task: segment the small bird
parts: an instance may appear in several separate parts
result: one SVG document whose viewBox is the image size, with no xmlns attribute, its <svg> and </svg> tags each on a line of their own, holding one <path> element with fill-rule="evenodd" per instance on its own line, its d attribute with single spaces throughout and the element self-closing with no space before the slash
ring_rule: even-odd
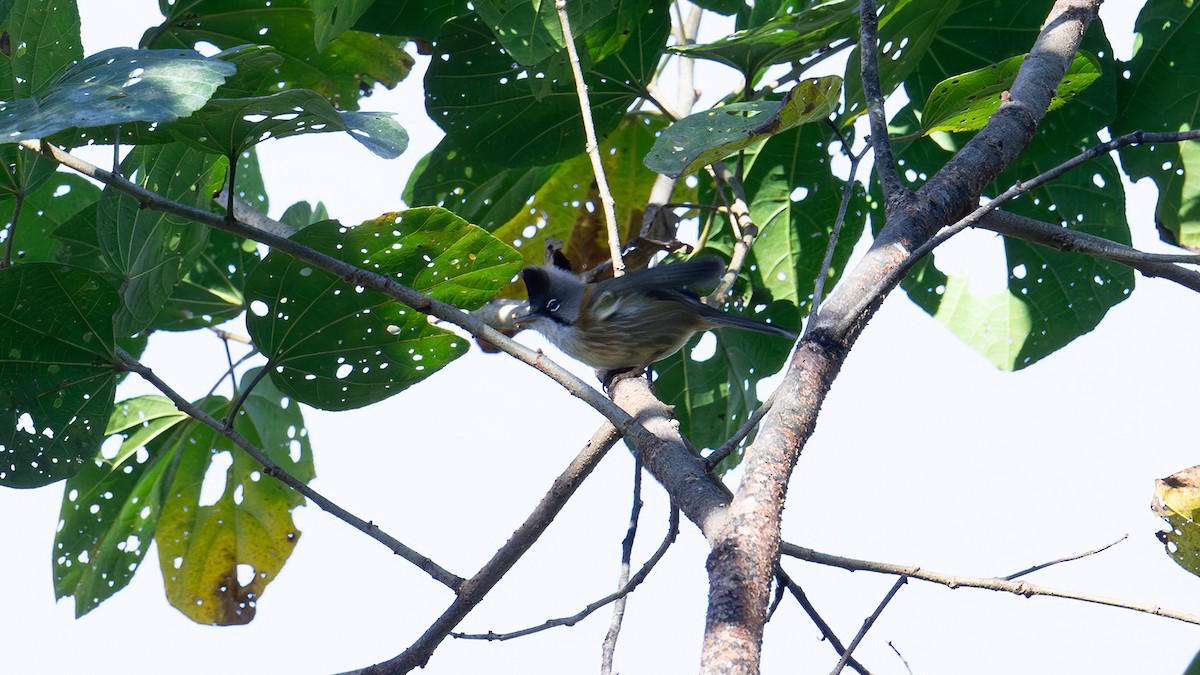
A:
<svg viewBox="0 0 1200 675">
<path fill-rule="evenodd" d="M 592 367 L 604 370 L 643 368 L 679 350 L 695 332 L 712 328 L 731 327 L 794 339 L 796 334 L 777 326 L 720 311 L 703 303 L 691 288 L 712 288 L 719 280 L 725 266 L 719 259 L 710 257 L 635 271 L 622 276 L 588 284 L 569 271 L 551 266 L 530 266 L 521 272 L 529 297 L 529 312 L 514 321 L 519 325 L 537 330 L 566 354 Z"/>
</svg>

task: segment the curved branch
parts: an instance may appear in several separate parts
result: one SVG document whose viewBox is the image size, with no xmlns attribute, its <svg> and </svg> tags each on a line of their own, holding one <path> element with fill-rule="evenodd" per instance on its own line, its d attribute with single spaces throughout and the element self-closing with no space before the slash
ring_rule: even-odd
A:
<svg viewBox="0 0 1200 675">
<path fill-rule="evenodd" d="M 906 577 L 941 584 L 953 589 L 965 587 L 1007 592 L 1026 597 L 1041 596 L 1062 598 L 1120 608 L 1160 616 L 1200 626 L 1200 616 L 1162 608 L 1156 605 L 1135 602 L 1053 588 L 1002 578 L 985 578 L 960 576 L 929 571 L 916 566 L 906 566 L 837 556 L 786 543 L 781 545 L 781 553 L 798 559 L 837 567 L 851 571 L 865 571 Z"/>
<path fill-rule="evenodd" d="M 874 151 L 876 172 L 880 181 L 886 205 L 886 211 L 889 215 L 913 198 L 911 193 L 901 182 L 888 131 L 878 61 L 878 13 L 875 0 L 863 0 L 860 5 L 860 62 L 862 86 L 868 108 L 868 115 L 871 132 L 869 143 Z"/>
</svg>

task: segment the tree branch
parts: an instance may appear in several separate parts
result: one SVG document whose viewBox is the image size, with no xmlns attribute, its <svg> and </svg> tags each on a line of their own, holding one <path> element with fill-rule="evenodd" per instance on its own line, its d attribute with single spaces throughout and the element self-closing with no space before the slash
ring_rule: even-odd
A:
<svg viewBox="0 0 1200 675">
<path fill-rule="evenodd" d="M 634 466 L 633 497 L 630 519 L 626 535 L 622 542 L 618 590 L 628 585 L 630 574 L 632 554 L 643 502 L 641 497 L 642 479 L 642 463 L 635 459 Z M 612 675 L 616 644 L 623 620 L 626 603 L 626 596 L 615 599 L 610 625 L 602 645 L 601 675 Z"/>
<path fill-rule="evenodd" d="M 1200 264 L 1200 255 L 1188 254 L 1158 254 L 1146 253 L 1133 248 L 1098 236 L 1072 230 L 1008 212 L 996 210 L 987 214 L 977 223 L 976 227 L 993 231 L 999 234 L 1020 239 L 1065 252 L 1075 252 L 1115 261 L 1129 266 L 1147 276 L 1167 279 L 1192 290 L 1200 292 L 1200 272 L 1183 267 L 1174 263 Z"/>
<path fill-rule="evenodd" d="M 907 582 L 907 576 L 900 576 L 892 587 L 879 604 L 872 614 L 866 619 L 858 632 L 847 647 L 841 658 L 832 671 L 830 675 L 839 675 L 846 665 L 853 651 L 858 645 L 889 603 Z"/>
<path fill-rule="evenodd" d="M 887 128 L 887 123 L 881 84 L 878 59 L 878 11 L 874 0 L 863 0 L 860 5 L 860 54 L 861 80 L 866 101 L 871 132 L 869 144 L 874 150 L 876 172 L 881 184 L 886 205 L 886 212 L 890 214 L 910 200 L 912 196 L 900 179 Z"/>
<path fill-rule="evenodd" d="M 780 565 L 776 572 L 776 577 L 778 581 L 797 601 L 813 621 L 825 640 L 829 642 L 840 658 L 847 650 L 832 629 L 819 614 L 798 583 L 791 579 Z M 846 665 L 862 675 L 869 675 L 869 671 L 864 666 L 851 656 L 847 660 Z"/>
<path fill-rule="evenodd" d="M 624 598 L 642 583 L 661 559 L 678 535 L 679 517 L 679 510 L 672 506 L 668 531 L 659 547 L 640 569 L 617 591 L 591 603 L 579 612 L 571 616 L 548 620 L 540 625 L 506 633 L 489 632 L 482 634 L 450 633 L 454 638 L 493 641 L 502 641 L 521 637 L 559 626 L 572 626 L 606 605 Z"/>
<path fill-rule="evenodd" d="M 1099 0 L 1061 0 L 1055 4 L 1043 29 L 1017 76 L 1009 98 L 987 124 L 922 190 L 910 199 L 897 201 L 903 208 L 889 206 L 888 221 L 863 260 L 846 275 L 793 353 L 789 369 L 755 442 L 746 450 L 741 484 L 727 511 L 727 525 L 714 540 L 709 562 L 709 602 L 701 666 L 702 673 L 747 674 L 758 673 L 763 624 L 770 593 L 770 583 L 779 555 L 779 524 L 789 479 L 799 454 L 814 430 L 822 403 L 849 350 L 882 298 L 873 288 L 944 224 L 970 211 L 978 202 L 981 189 L 1027 146 L 1099 5 Z M 874 2 L 863 2 L 864 52 L 873 47 Z M 873 126 L 873 136 L 885 136 L 882 115 Z M 891 164 L 892 157 L 876 155 L 876 166 Z M 866 308 L 851 316 L 850 311 L 866 299 Z M 846 324 L 847 330 L 830 330 Z"/>
<path fill-rule="evenodd" d="M 173 402 L 179 410 L 223 435 L 263 466 L 263 473 L 272 477 L 287 485 L 315 503 L 322 509 L 383 544 L 395 553 L 428 574 L 434 579 L 456 592 L 463 586 L 464 580 L 446 570 L 427 557 L 418 553 L 398 540 L 384 532 L 372 522 L 366 521 L 345 510 L 304 483 L 273 462 L 263 451 L 252 444 L 232 428 L 193 405 L 132 356 L 118 347 L 117 353 L 128 370 L 136 373 L 157 388 Z"/>
<path fill-rule="evenodd" d="M 1003 578 L 989 578 L 967 577 L 928 571 L 916 566 L 903 566 L 894 564 L 862 560 L 828 554 L 784 542 L 781 546 L 781 552 L 785 555 L 808 561 L 837 567 L 851 571 L 864 571 L 895 575 L 937 583 L 953 589 L 964 587 L 1002 591 L 1026 597 L 1041 596 L 1062 598 L 1126 609 L 1172 619 L 1200 626 L 1200 616 L 1165 609 L 1159 606 L 1046 587 Z"/>
<path fill-rule="evenodd" d="M 434 650 L 503 577 L 529 548 L 533 545 L 620 436 L 614 425 L 605 422 L 570 464 L 554 482 L 547 493 L 533 511 L 489 561 L 474 575 L 459 586 L 458 595 L 448 609 L 406 650 L 390 660 L 352 672 L 358 675 L 384 675 L 407 672 L 426 665 Z"/>
<path fill-rule="evenodd" d="M 625 267 L 621 254 L 621 237 L 616 220 L 614 200 L 612 196 L 599 152 L 599 147 L 593 121 L 587 87 L 581 68 L 570 25 L 567 9 L 566 0 L 556 0 L 555 4 L 577 91 L 586 139 L 586 152 L 591 162 L 607 228 L 608 241 L 614 278 L 624 274 Z"/>
</svg>

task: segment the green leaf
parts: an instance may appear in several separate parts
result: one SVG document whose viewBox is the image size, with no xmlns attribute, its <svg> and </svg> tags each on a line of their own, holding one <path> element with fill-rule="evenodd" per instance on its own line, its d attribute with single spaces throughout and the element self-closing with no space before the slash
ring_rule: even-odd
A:
<svg viewBox="0 0 1200 675">
<path fill-rule="evenodd" d="M 944 0 L 940 2 L 929 2 L 925 0 L 898 0 L 884 6 L 879 22 L 879 56 L 881 88 L 886 97 L 905 81 L 925 56 L 935 39 L 944 35 L 943 27 L 956 12 L 964 0 Z M 848 123 L 866 111 L 861 81 L 861 54 L 856 46 L 848 58 L 845 76 L 846 102 L 843 118 Z M 990 32 L 976 32 L 977 37 L 994 41 L 1002 38 L 1008 46 L 998 60 L 1012 55 L 1012 36 L 993 26 L 972 26 L 970 30 Z M 964 64 L 952 62 L 957 69 Z M 979 61 L 975 57 L 970 63 Z"/>
<path fill-rule="evenodd" d="M 707 59 L 726 64 L 753 79 L 763 69 L 773 64 L 788 63 L 806 58 L 838 41 L 856 38 L 858 30 L 858 3 L 854 0 L 833 0 L 806 8 L 799 12 L 772 19 L 761 25 L 736 32 L 710 43 L 672 47 L 672 51 L 691 57 Z"/>
<path fill-rule="evenodd" d="M 300 536 L 290 513 L 305 500 L 281 482 L 263 475 L 261 465 L 210 428 L 194 425 L 192 434 L 181 450 L 169 494 L 163 505 L 155 535 L 168 601 L 195 622 L 216 625 L 242 625 L 253 620 L 259 598 L 287 561 Z M 265 380 L 258 383 L 234 421 L 234 429 L 292 475 L 306 483 L 314 476 L 310 443 L 299 406 L 282 395 Z M 201 487 L 216 458 L 225 453 L 232 454 L 221 497 L 212 505 L 200 505 Z M 244 377 L 242 388 L 255 379 L 256 370 Z"/>
<path fill-rule="evenodd" d="M 49 263 L 25 263 L 0 270 L 0 485 L 15 487 L 38 487 L 75 475 L 98 449 L 113 405 L 117 363 L 111 319 L 120 302 L 116 293 L 102 278 L 87 270 Z"/>
<path fill-rule="evenodd" d="M 169 122 L 189 115 L 203 105 L 227 76 L 234 72 L 234 66 L 221 60 L 207 58 L 192 50 L 138 50 L 126 48 L 114 48 L 92 55 L 70 68 L 57 80 L 35 97 L 10 100 L 0 105 L 0 137 L 6 143 L 43 138 L 70 128 L 107 126 L 133 122 Z"/>
<path fill-rule="evenodd" d="M 377 155 L 389 159 L 399 156 L 407 146 L 408 135 L 390 113 L 339 112 L 323 97 L 316 92 L 302 89 L 294 89 L 264 96 L 233 99 L 211 99 L 200 114 L 179 121 L 167 127 L 178 140 L 212 153 L 227 156 L 239 154 L 268 138 L 283 138 L 300 134 L 345 131 Z"/>
<path fill-rule="evenodd" d="M 467 0 L 442 0 L 438 2 L 429 2 L 421 0 L 375 0 L 354 26 L 355 30 L 367 33 L 404 36 L 428 42 L 436 40 L 444 24 L 451 18 L 470 12 Z"/>
<path fill-rule="evenodd" d="M 330 42 L 352 27 L 373 4 L 375 0 L 311 0 L 314 17 L 314 38 L 317 51 L 323 51 Z"/>
<path fill-rule="evenodd" d="M 104 434 L 120 440 L 120 446 L 97 454 L 78 474 L 67 480 L 60 515 L 60 525 L 55 538 L 54 585 L 57 600 L 74 595 L 76 618 L 82 616 L 128 585 L 152 541 L 162 504 L 173 458 L 188 438 L 189 420 L 169 399 L 161 396 L 143 396 L 119 402 L 113 412 Z"/>
<path fill-rule="evenodd" d="M 1152 502 L 1152 510 L 1167 522 L 1169 529 L 1158 534 L 1167 554 L 1182 567 L 1194 575 L 1200 576 L 1200 492 L 1196 487 L 1200 479 L 1200 467 L 1193 467 L 1155 481 L 1155 493 Z"/>
<path fill-rule="evenodd" d="M 338 278 L 284 254 L 273 252 L 258 265 L 247 281 L 246 294 L 250 309 L 246 325 L 256 346 L 268 357 L 273 381 L 285 394 L 315 407 L 330 410 L 349 409 L 380 401 L 427 377 L 467 350 L 467 340 L 430 324 L 426 316 L 378 292 L 348 286 Z M 295 241 L 342 260 L 388 276 L 412 288 L 470 310 L 488 300 L 520 270 L 519 255 L 487 233 L 440 208 L 416 208 L 349 228 L 332 221 L 317 223 L 292 236 Z"/>
<path fill-rule="evenodd" d="M 6 245 L 9 236 L 15 236 L 12 258 L 14 262 L 54 262 L 63 244 L 50 234 L 62 224 L 77 214 L 82 214 L 89 221 L 94 223 L 95 206 L 101 190 L 82 176 L 58 172 L 26 197 L 22 206 L 20 221 L 13 235 L 9 229 L 0 234 L 0 244 Z M 10 199 L 0 202 L 0 222 L 11 223 L 15 200 Z"/>
<path fill-rule="evenodd" d="M 795 330 L 799 328 L 801 315 L 809 311 L 814 282 L 821 267 L 845 183 L 831 173 L 828 147 L 832 134 L 824 126 L 804 125 L 777 135 L 746 154 L 744 183 L 752 219 L 761 231 L 744 264 L 742 279 L 751 283 L 737 286 L 733 310 Z M 717 331 L 716 352 L 701 361 L 689 348 L 657 364 L 656 388 L 664 400 L 674 404 L 681 431 L 698 447 L 716 448 L 734 433 L 758 405 L 757 382 L 781 369 L 793 344 L 785 340 L 729 329 Z M 855 188 L 826 282 L 827 291 L 836 284 L 865 226 L 866 206 L 861 190 Z M 730 256 L 734 240 L 727 227 L 722 227 L 708 240 L 708 247 Z"/>
<path fill-rule="evenodd" d="M 645 159 L 646 166 L 657 172 L 675 178 L 692 172 L 750 146 L 769 136 L 804 123 L 826 119 L 837 108 L 842 79 L 834 75 L 799 82 L 790 90 L 782 102 L 764 101 L 737 103 L 691 115 L 675 123 L 663 132 Z"/>
<path fill-rule="evenodd" d="M 519 65 L 496 42 L 489 28 L 475 14 L 450 21 L 440 35 L 426 78 L 426 109 L 458 147 L 488 162 L 507 167 L 520 167 L 553 164 L 581 153 L 585 144 L 574 81 L 565 60 L 557 56 L 528 69 Z M 603 137 L 613 130 L 652 77 L 669 31 L 669 15 L 665 2 L 655 0 L 620 51 L 588 67 L 585 72 L 597 135 Z"/>
<path fill-rule="evenodd" d="M 201 42 L 208 42 L 224 50 L 247 44 L 272 45 L 283 58 L 271 80 L 275 90 L 312 89 L 342 110 L 356 110 L 360 99 L 377 83 L 392 88 L 409 73 L 414 59 L 403 50 L 403 39 L 392 36 L 347 31 L 334 40 L 322 51 L 318 52 L 313 37 L 315 33 L 314 16 L 307 0 L 199 0 L 162 5 L 166 17 L 163 24 L 146 32 L 142 44 L 156 48 L 192 47 Z"/>
<path fill-rule="evenodd" d="M 259 259 L 256 243 L 222 231 L 212 230 L 209 235 L 205 248 L 167 300 L 153 323 L 154 329 L 171 330 L 188 330 L 221 324 L 241 314 L 245 307 L 242 289 L 246 278 Z"/>
<path fill-rule="evenodd" d="M 80 20 L 76 2 L 72 0 L 16 0 L 9 5 L 11 9 L 6 22 L 0 25 L 0 30 L 8 31 L 12 54 L 7 58 L 0 58 L 0 100 L 9 101 L 40 94 L 70 66 L 84 57 L 80 37 Z"/>
<path fill-rule="evenodd" d="M 319 202 L 315 207 L 306 202 L 300 201 L 288 207 L 280 218 L 280 222 L 297 230 L 302 229 L 312 224 L 329 218 L 328 212 L 323 203 Z"/>
<path fill-rule="evenodd" d="M 565 40 L 554 0 L 481 0 L 473 5 L 483 22 L 490 27 L 503 48 L 519 63 L 526 66 L 534 66 L 565 49 Z M 650 5 L 646 0 L 574 0 L 566 5 L 573 35 L 577 37 L 585 36 L 589 44 L 605 45 L 614 35 L 628 32 Z M 590 50 L 592 58 L 602 58 L 613 50 Z"/>
<path fill-rule="evenodd" d="M 1139 130 L 1151 132 L 1173 132 L 1200 127 L 1200 89 L 1195 84 L 1200 74 L 1200 65 L 1194 57 L 1200 40 L 1200 10 L 1195 3 L 1149 0 L 1142 9 L 1134 26 L 1138 34 L 1138 48 L 1131 61 L 1122 66 L 1129 74 L 1118 81 L 1119 112 L 1112 125 L 1113 137 Z M 1149 146 L 1130 146 L 1119 150 L 1123 167 L 1133 182 L 1149 176 L 1157 185 L 1158 195 L 1155 217 L 1162 240 L 1200 252 L 1200 144 L 1193 141 Z"/>
<path fill-rule="evenodd" d="M 1020 55 L 984 68 L 957 75 L 942 81 L 936 86 L 926 102 L 922 119 L 922 133 L 926 135 L 936 131 L 959 132 L 980 130 L 998 109 L 1004 95 L 1012 85 L 1027 55 Z M 1050 112 L 1060 108 L 1101 77 L 1100 64 L 1096 57 L 1084 52 L 1078 52 L 1056 90 L 1049 107 Z"/>
<path fill-rule="evenodd" d="M 114 321 L 118 335 L 130 335 L 150 325 L 158 315 L 164 303 L 204 249 L 209 228 L 160 211 L 142 208 L 137 199 L 108 188 L 100 200 L 97 225 L 99 246 L 109 266 L 120 275 L 124 305 Z M 210 156 L 179 144 L 134 147 L 122 163 L 122 173 L 138 184 L 169 199 L 204 209 L 212 194 L 207 188 L 217 167 Z"/>
</svg>

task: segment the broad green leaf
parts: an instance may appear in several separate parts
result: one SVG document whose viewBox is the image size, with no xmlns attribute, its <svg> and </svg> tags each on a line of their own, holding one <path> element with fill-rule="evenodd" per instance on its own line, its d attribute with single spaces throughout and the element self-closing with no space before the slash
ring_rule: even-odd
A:
<svg viewBox="0 0 1200 675">
<path fill-rule="evenodd" d="M 290 513 L 305 500 L 282 483 L 264 475 L 260 464 L 209 428 L 196 425 L 186 445 L 181 447 L 177 467 L 160 515 L 155 535 L 168 601 L 196 623 L 219 625 L 244 625 L 254 618 L 258 600 L 289 558 L 300 536 Z M 306 483 L 314 476 L 310 445 L 300 407 L 263 380 L 255 387 L 234 421 L 234 429 L 289 473 Z M 214 459 L 225 453 L 232 454 L 221 497 L 213 505 L 200 505 L 201 487 Z M 255 378 L 254 370 L 244 377 L 240 387 L 246 387 Z"/>
<path fill-rule="evenodd" d="M 170 474 L 169 468 L 181 445 L 188 439 L 189 418 L 163 396 L 142 396 L 117 403 L 104 434 L 120 440 L 119 447 L 105 444 L 104 449 L 84 465 L 81 472 L 66 482 L 54 552 L 54 580 L 56 599 L 74 595 L 76 617 L 82 616 L 125 587 L 129 582 L 149 547 L 158 519 Z"/>
<path fill-rule="evenodd" d="M 75 0 L 14 0 L 6 21 L 0 25 L 0 30 L 7 31 L 12 53 L 6 58 L 0 58 L 0 100 L 9 101 L 40 94 L 70 66 L 84 57 L 80 37 L 80 18 Z"/>
<path fill-rule="evenodd" d="M 1112 125 L 1112 134 L 1116 136 L 1139 130 L 1151 132 L 1171 132 L 1200 128 L 1200 87 L 1196 86 L 1200 65 L 1195 57 L 1200 38 L 1200 9 L 1196 4 L 1163 0 L 1149 0 L 1142 9 L 1135 26 L 1138 48 L 1131 61 L 1122 65 L 1129 74 L 1118 81 L 1119 112 Z M 1149 176 L 1157 184 L 1158 196 L 1155 215 L 1162 240 L 1200 252 L 1200 143 L 1192 141 L 1184 143 L 1126 147 L 1119 150 L 1123 167 L 1133 181 Z"/>
<path fill-rule="evenodd" d="M 43 138 L 70 128 L 106 126 L 135 122 L 169 122 L 189 115 L 203 105 L 227 76 L 234 72 L 234 66 L 218 59 L 210 59 L 190 50 L 138 50 L 126 48 L 113 48 L 91 56 L 68 69 L 61 77 L 34 97 L 10 100 L 0 104 L 0 137 L 6 143 Z"/>
<path fill-rule="evenodd" d="M 20 221 L 13 235 L 10 230 L 4 230 L 0 235 L 0 245 L 7 245 L 7 237 L 14 236 L 12 260 L 16 262 L 51 262 L 57 260 L 57 255 L 62 248 L 62 243 L 50 234 L 62 224 L 77 214 L 81 214 L 94 225 L 95 206 L 100 194 L 100 189 L 80 175 L 60 172 L 55 174 L 25 198 L 21 208 Z M 11 222 L 15 200 L 10 199 L 0 202 L 0 222 L 7 224 Z"/>
<path fill-rule="evenodd" d="M 120 275 L 124 305 L 114 321 L 118 335 L 130 335 L 150 325 L 158 315 L 164 303 L 204 249 L 208 236 L 208 228 L 156 210 L 142 208 L 137 199 L 108 188 L 100 200 L 97 224 L 99 245 L 109 266 Z M 213 193 L 207 188 L 217 167 L 211 157 L 180 144 L 135 147 L 122 162 L 122 173 L 138 184 L 167 198 L 201 208 L 206 207 Z"/>
<path fill-rule="evenodd" d="M 944 33 L 942 29 L 964 0 L 944 0 L 938 3 L 925 0 L 899 0 L 884 5 L 879 21 L 879 48 L 878 53 L 882 91 L 885 96 L 890 95 L 912 72 L 924 57 L 936 37 L 940 39 Z M 842 117 L 848 124 L 866 111 L 861 81 L 861 53 L 856 46 L 848 58 L 845 78 L 846 104 Z M 990 39 L 1003 35 L 1008 41 L 1010 36 L 993 26 L 975 27 L 971 30 L 982 31 L 995 31 L 996 35 L 976 34 Z M 1007 49 L 997 60 L 1011 56 L 1012 48 L 1009 41 Z M 947 67 L 959 68 L 964 64 L 951 62 Z"/>
<path fill-rule="evenodd" d="M 1032 364 L 1093 329 L 1111 308 L 1129 295 L 1134 285 L 1133 271 L 1123 265 L 1078 254 L 1067 254 L 1005 239 L 1007 290 L 991 297 L 973 297 L 964 276 L 948 277 L 936 268 L 936 255 L 918 263 L 901 284 L 910 298 L 1001 369 L 1019 369 Z M 1002 6 L 985 3 L 969 3 L 956 13 L 904 85 L 913 101 L 924 101 L 931 88 L 954 73 L 945 72 L 948 63 L 956 69 L 982 67 L 1001 59 L 1012 40 L 991 33 L 1016 35 L 1032 44 L 1044 17 L 1045 7 L 1033 1 Z M 1120 175 L 1111 159 L 1103 158 L 1003 207 L 1008 211 L 1127 244 L 1130 240 Z M 984 193 L 992 195 L 1057 165 L 1075 151 L 1063 147 L 1083 148 L 1100 142 L 1095 132 L 1110 122 L 1116 93 L 1111 56 L 1101 59 L 1103 76 L 1075 99 L 1075 103 L 1047 115 L 1028 149 Z M 899 152 L 906 180 L 936 173 L 964 138 L 939 135 L 938 144 L 925 138 Z M 1083 47 L 1094 54 L 1112 54 L 1104 35 L 1093 32 L 1085 36 Z M 906 119 L 914 114 L 912 104 L 899 115 Z"/>
<path fill-rule="evenodd" d="M 746 6 L 745 0 L 698 0 L 691 3 L 699 7 L 720 14 L 728 16 L 736 13 Z"/>
<path fill-rule="evenodd" d="M 1193 467 L 1155 481 L 1155 492 L 1152 502 L 1153 511 L 1165 520 L 1170 529 L 1158 534 L 1168 555 L 1183 568 L 1195 575 L 1200 576 L 1200 467 Z"/>
<path fill-rule="evenodd" d="M 403 194 L 404 201 L 412 206 L 427 205 L 440 206 L 491 232 L 523 210 L 529 200 L 551 176 L 558 165 L 536 166 L 524 168 L 508 169 L 461 149 L 448 138 L 444 139 L 418 163 Z"/>
<path fill-rule="evenodd" d="M 1005 93 L 1011 86 L 1027 55 L 1021 55 L 1004 60 L 1000 63 L 948 78 L 937 85 L 926 102 L 922 119 L 922 133 L 926 135 L 935 131 L 958 132 L 980 130 L 998 109 Z M 1078 52 L 1056 90 L 1049 107 L 1050 112 L 1059 108 L 1100 78 L 1100 63 L 1095 57 L 1085 52 Z"/>
<path fill-rule="evenodd" d="M 566 60 L 555 56 L 529 69 L 519 65 L 496 42 L 488 26 L 474 14 L 449 21 L 439 39 L 426 78 L 426 109 L 458 147 L 485 161 L 508 167 L 549 165 L 582 153 L 584 146 L 584 136 L 575 86 Z M 613 130 L 653 75 L 669 31 L 670 19 L 665 2 L 655 0 L 620 51 L 586 68 L 585 73 L 597 134 L 602 137 Z"/>
<path fill-rule="evenodd" d="M 329 218 L 327 210 L 322 202 L 318 202 L 315 207 L 306 202 L 302 201 L 289 206 L 280 217 L 280 222 L 297 230 L 302 229 L 312 224 Z"/>
<path fill-rule="evenodd" d="M 606 227 L 590 161 L 586 156 L 579 156 L 552 167 L 552 173 L 536 191 L 521 198 L 514 194 L 512 201 L 519 201 L 519 211 L 493 231 L 494 235 L 520 252 L 526 264 L 543 264 L 546 239 L 558 239 L 564 242 L 564 252 L 576 270 L 590 269 L 609 258 Z M 643 212 L 656 176 L 639 161 L 654 143 L 657 134 L 665 125 L 661 117 L 636 113 L 628 116 L 602 144 L 600 154 L 614 200 L 619 232 L 623 242 L 628 241 L 640 234 Z M 521 296 L 524 292 L 523 284 L 517 282 L 503 291 L 506 296 Z M 681 185 L 676 188 L 676 201 L 688 201 L 688 187 Z"/>
<path fill-rule="evenodd" d="M 481 0 L 473 5 L 483 22 L 490 27 L 503 48 L 520 64 L 532 67 L 565 49 L 565 40 L 554 0 Z M 588 50 L 592 58 L 600 59 L 614 50 L 606 47 L 615 35 L 627 35 L 650 5 L 649 0 L 573 0 L 566 3 L 572 33 L 577 39 L 582 37 L 597 48 Z M 619 48 L 620 40 L 614 45 Z"/>
<path fill-rule="evenodd" d="M 283 138 L 299 134 L 345 131 L 377 155 L 390 159 L 399 156 L 408 145 L 407 134 L 390 113 L 338 112 L 324 97 L 311 90 L 293 89 L 264 96 L 232 99 L 211 99 L 200 114 L 179 121 L 167 127 L 178 140 L 212 153 L 227 156 L 239 154 L 268 138 Z"/>
<path fill-rule="evenodd" d="M 375 0 L 354 26 L 355 30 L 372 34 L 384 34 L 408 37 L 428 43 L 437 39 L 443 25 L 451 18 L 470 12 L 467 0 L 442 0 L 438 2 L 430 2 L 422 0 Z"/>
<path fill-rule="evenodd" d="M 813 286 L 824 257 L 845 183 L 831 174 L 828 147 L 832 134 L 823 126 L 804 125 L 772 137 L 745 157 L 744 183 L 753 221 L 761 230 L 743 268 L 742 278 L 751 283 L 734 287 L 739 294 L 731 310 L 798 331 L 802 314 L 809 312 Z M 684 435 L 700 447 L 715 448 L 725 441 L 758 405 L 757 382 L 781 369 L 793 344 L 786 340 L 730 329 L 718 330 L 715 354 L 702 360 L 689 349 L 659 363 L 655 369 L 662 374 L 655 384 L 661 397 L 674 405 Z M 838 280 L 865 225 L 866 205 L 860 190 L 855 188 L 826 283 L 827 292 Z M 707 246 L 730 255 L 734 240 L 724 218 L 719 218 Z"/>
<path fill-rule="evenodd" d="M 798 82 L 781 101 L 760 101 L 737 103 L 690 115 L 675 123 L 662 133 L 645 159 L 646 165 L 653 170 L 674 178 L 691 173 L 775 134 L 801 124 L 825 119 L 837 108 L 842 79 L 834 75 Z"/>
<path fill-rule="evenodd" d="M 774 64 L 788 63 L 806 58 L 838 41 L 856 38 L 858 31 L 858 3 L 854 0 L 832 0 L 808 7 L 796 13 L 772 19 L 756 27 L 735 32 L 710 43 L 673 47 L 674 51 L 690 57 L 708 59 L 726 64 L 754 80 L 762 69 Z"/>
<path fill-rule="evenodd" d="M 245 285 L 250 309 L 246 325 L 255 344 L 268 358 L 273 381 L 285 394 L 315 407 L 331 410 L 355 408 L 382 400 L 418 382 L 467 351 L 466 339 L 430 324 L 426 316 L 378 292 L 349 286 L 338 278 L 284 254 L 273 252 L 257 266 Z M 412 288 L 469 310 L 485 303 L 520 270 L 520 256 L 486 232 L 439 208 L 419 208 L 396 214 L 389 214 L 351 229 L 333 221 L 317 223 L 293 235 L 292 239 L 319 251 L 392 278 Z"/>
<path fill-rule="evenodd" d="M 318 52 L 323 51 L 329 43 L 351 28 L 374 3 L 374 0 L 311 0 L 313 14 L 315 19 L 314 34 L 316 48 Z"/>
<path fill-rule="evenodd" d="M 154 329 L 173 330 L 188 330 L 221 324 L 241 314 L 245 307 L 242 289 L 246 278 L 259 258 L 256 243 L 222 231 L 212 230 L 209 235 L 205 248 L 167 300 L 153 323 Z"/>
<path fill-rule="evenodd" d="M 39 487 L 76 474 L 100 446 L 113 404 L 117 373 L 112 317 L 119 303 L 117 292 L 101 278 L 88 270 L 49 263 L 25 263 L 0 270 L 0 485 L 15 487 Z"/>
<path fill-rule="evenodd" d="M 10 55 L 0 58 L 0 101 L 11 101 L 39 94 L 64 71 L 83 56 L 80 38 L 80 19 L 74 0 L 16 0 L 7 4 L 10 10 L 6 21 L 0 24 L 0 32 L 6 33 L 10 46 Z M 0 193 L 27 195 L 58 169 L 55 163 L 32 152 L 20 151 L 11 145 L 0 145 Z"/>
<path fill-rule="evenodd" d="M 143 45 L 156 48 L 190 48 L 201 42 L 211 43 L 224 50 L 248 44 L 272 45 L 283 58 L 272 78 L 277 90 L 312 89 L 342 110 L 356 110 L 360 99 L 377 83 L 392 88 L 407 75 L 414 61 L 403 49 L 404 40 L 394 36 L 374 35 L 353 31 L 344 32 L 319 53 L 312 37 L 315 33 L 314 16 L 307 0 L 199 0 L 191 2 L 159 3 L 166 17 L 161 26 L 148 30 L 142 39 Z"/>
</svg>

